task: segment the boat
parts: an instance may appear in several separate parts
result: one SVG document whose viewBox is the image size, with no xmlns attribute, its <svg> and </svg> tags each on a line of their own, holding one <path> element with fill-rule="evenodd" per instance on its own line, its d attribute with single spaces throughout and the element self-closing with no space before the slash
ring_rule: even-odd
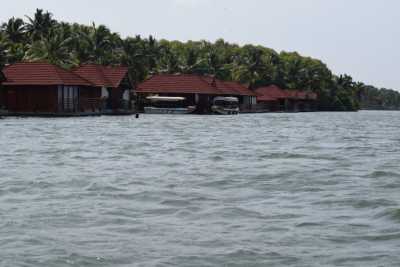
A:
<svg viewBox="0 0 400 267">
<path fill-rule="evenodd" d="M 192 113 L 196 110 L 195 106 L 185 106 L 185 102 L 186 98 L 184 97 L 178 97 L 156 96 L 150 96 L 146 98 L 150 105 L 144 107 L 144 112 L 150 114 L 188 114 Z"/>
<path fill-rule="evenodd" d="M 239 106 L 239 99 L 236 97 L 215 97 L 213 100 L 213 104 L 211 108 L 212 112 L 216 114 L 224 115 L 228 115 L 239 114 L 240 111 Z"/>
</svg>

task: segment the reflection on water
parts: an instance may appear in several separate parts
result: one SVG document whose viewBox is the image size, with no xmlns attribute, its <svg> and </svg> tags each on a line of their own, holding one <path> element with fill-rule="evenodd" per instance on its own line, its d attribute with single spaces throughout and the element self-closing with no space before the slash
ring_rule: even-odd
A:
<svg viewBox="0 0 400 267">
<path fill-rule="evenodd" d="M 145 115 L 138 119 L 128 117 L 66 118 L 59 119 L 9 118 L 0 121 L 0 266 L 263 266 L 270 265 L 293 266 L 400 266 L 400 234 L 400 112 L 360 112 L 353 113 L 264 114 L 231 116 L 171 116 Z"/>
</svg>

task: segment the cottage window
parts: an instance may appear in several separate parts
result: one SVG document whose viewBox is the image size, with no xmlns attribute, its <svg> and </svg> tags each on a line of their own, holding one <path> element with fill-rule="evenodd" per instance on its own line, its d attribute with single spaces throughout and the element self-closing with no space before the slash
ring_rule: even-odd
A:
<svg viewBox="0 0 400 267">
<path fill-rule="evenodd" d="M 76 110 L 78 106 L 79 98 L 79 88 L 76 86 L 58 86 L 58 103 L 59 111 L 68 112 L 72 112 Z"/>
</svg>

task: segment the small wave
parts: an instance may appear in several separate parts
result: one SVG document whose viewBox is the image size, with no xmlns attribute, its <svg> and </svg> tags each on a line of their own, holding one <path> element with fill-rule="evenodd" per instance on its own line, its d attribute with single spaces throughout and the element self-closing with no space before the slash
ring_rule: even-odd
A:
<svg viewBox="0 0 400 267">
<path fill-rule="evenodd" d="M 63 265 L 70 266 L 104 266 L 108 264 L 113 264 L 113 261 L 107 259 L 100 256 L 88 256 L 80 254 L 75 253 L 71 253 L 68 257 L 59 257 L 50 261 L 47 261 L 39 265 L 52 266 L 65 266 Z"/>
<path fill-rule="evenodd" d="M 382 171 L 375 171 L 365 176 L 365 178 L 400 178 L 400 174 L 396 172 Z"/>
<path fill-rule="evenodd" d="M 35 188 L 44 189 L 49 188 L 55 186 L 55 184 L 49 182 L 43 181 L 33 181 L 35 182 L 31 182 L 29 185 L 30 188 Z"/>
<path fill-rule="evenodd" d="M 86 189 L 87 191 L 94 192 L 98 191 L 101 192 L 116 192 L 127 191 L 124 189 L 122 189 L 115 186 L 107 185 L 96 183 L 91 183 Z"/>
<path fill-rule="evenodd" d="M 176 193 L 172 191 L 167 191 L 163 190 L 165 191 L 145 191 L 133 193 L 125 193 L 113 194 L 113 197 L 117 199 L 133 200 L 141 202 L 152 202 L 156 203 L 161 201 L 167 197 L 174 198 L 172 197 L 177 197 Z"/>
<path fill-rule="evenodd" d="M 241 258 L 252 257 L 264 255 L 270 257 L 281 257 L 282 255 L 278 253 L 274 252 L 264 253 L 262 253 L 259 251 L 247 249 L 238 249 L 236 250 L 225 254 L 225 256 L 228 256 L 232 258 L 236 258 L 234 257 Z"/>
<path fill-rule="evenodd" d="M 369 263 L 368 266 L 372 266 L 371 264 L 375 261 L 380 260 L 383 258 L 385 258 L 389 256 L 387 255 L 378 255 L 374 256 L 366 255 L 367 256 L 355 257 L 340 258 L 333 260 L 332 264 L 336 266 L 343 266 L 351 263 L 352 264 L 351 266 L 355 265 L 353 266 L 366 266 L 365 263 Z M 378 266 L 384 266 L 382 265 L 375 265 Z"/>
<path fill-rule="evenodd" d="M 396 202 L 391 201 L 384 199 L 375 199 L 369 200 L 363 199 L 365 200 L 360 200 L 355 202 L 353 205 L 356 208 L 374 208 L 383 207 L 392 206 L 396 205 Z"/>
<path fill-rule="evenodd" d="M 323 155 L 312 155 L 295 153 L 283 152 L 280 152 L 276 153 L 272 153 L 264 154 L 259 156 L 260 159 L 303 159 L 322 160 L 335 161 L 340 159 L 338 157 Z"/>
<path fill-rule="evenodd" d="M 375 208 L 392 206 L 396 205 L 396 202 L 394 202 L 384 199 L 370 199 L 372 200 L 363 199 L 361 200 L 352 198 L 348 198 L 346 199 L 342 199 L 326 200 L 318 201 L 311 203 L 314 205 L 319 205 L 340 206 L 351 206 L 358 209 L 371 208 Z"/>
<path fill-rule="evenodd" d="M 152 209 L 148 209 L 144 211 L 144 214 L 148 215 L 159 216 L 168 215 L 172 215 L 179 211 L 177 208 L 156 208 Z"/>
<path fill-rule="evenodd" d="M 200 215 L 201 217 L 208 216 L 214 217 L 233 218 L 245 218 L 247 219 L 252 218 L 259 219 L 263 219 L 266 217 L 261 213 L 259 212 L 246 209 L 237 207 L 231 207 L 229 208 L 223 208 L 213 209 L 206 212 Z"/>
<path fill-rule="evenodd" d="M 400 188 L 400 181 L 395 181 L 397 182 L 390 182 L 386 184 L 381 185 L 380 187 L 386 189 L 396 189 Z"/>
<path fill-rule="evenodd" d="M 304 223 L 300 223 L 295 226 L 299 228 L 306 227 L 317 227 L 325 225 L 322 223 L 306 222 L 302 222 Z"/>
<path fill-rule="evenodd" d="M 270 217 L 273 219 L 285 220 L 292 219 L 296 219 L 304 217 L 304 215 L 290 213 L 286 213 L 284 214 L 280 214 L 272 216 Z"/>
<path fill-rule="evenodd" d="M 225 159 L 221 156 L 217 156 L 219 155 L 211 157 L 211 160 L 213 161 L 220 162 L 218 161 L 222 161 Z"/>
<path fill-rule="evenodd" d="M 392 220 L 400 223 L 400 208 L 392 208 L 390 209 L 386 209 L 386 210 L 382 212 L 377 214 L 375 217 L 376 218 L 388 218 Z"/>
<path fill-rule="evenodd" d="M 160 203 L 163 205 L 169 206 L 184 207 L 189 206 L 191 204 L 190 201 L 184 200 L 176 200 L 170 199 L 172 200 L 165 200 Z"/>
<path fill-rule="evenodd" d="M 231 262 L 235 266 L 253 266 L 254 260 L 255 258 L 259 262 L 263 261 L 264 263 L 268 262 L 273 263 L 279 265 L 285 265 L 283 266 L 293 265 L 299 262 L 299 258 L 290 255 L 286 255 L 275 252 L 264 252 L 257 249 L 237 249 L 237 250 L 224 254 L 218 255 L 223 258 L 229 259 L 228 262 Z"/>
<path fill-rule="evenodd" d="M 369 241 L 385 241 L 396 240 L 400 240 L 400 232 L 396 232 L 398 233 L 385 234 L 373 235 L 363 236 L 361 239 Z"/>
<path fill-rule="evenodd" d="M 223 180 L 210 181 L 210 182 L 201 183 L 200 186 L 215 188 L 216 187 L 227 187 L 234 184 L 234 182 L 227 179 L 223 179 Z"/>
</svg>

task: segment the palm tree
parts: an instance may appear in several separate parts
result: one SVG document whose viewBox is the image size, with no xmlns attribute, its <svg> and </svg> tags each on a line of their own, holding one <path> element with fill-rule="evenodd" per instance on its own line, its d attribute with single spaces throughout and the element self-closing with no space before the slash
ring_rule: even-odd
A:
<svg viewBox="0 0 400 267">
<path fill-rule="evenodd" d="M 217 77 L 217 78 L 221 78 L 224 66 L 223 60 L 214 45 L 206 41 L 202 41 L 199 46 L 199 53 L 197 61 L 194 66 L 196 68 L 196 72 L 202 74 L 210 74 Z"/>
<path fill-rule="evenodd" d="M 33 18 L 26 16 L 29 22 L 26 26 L 26 30 L 32 41 L 37 41 L 49 34 L 51 28 L 55 26 L 58 23 L 53 19 L 53 15 L 47 11 L 45 12 L 41 9 L 37 9 L 35 14 Z"/>
<path fill-rule="evenodd" d="M 23 20 L 19 18 L 17 18 L 11 17 L 13 18 L 9 19 L 7 23 L 3 23 L 1 27 L 2 30 L 8 39 L 10 41 L 15 43 L 24 42 L 25 40 L 25 24 Z"/>
<path fill-rule="evenodd" d="M 128 66 L 129 71 L 129 75 L 134 84 L 134 86 L 145 79 L 147 74 L 146 61 L 146 57 L 144 51 L 144 44 L 139 35 L 134 38 L 128 38 L 122 41 L 122 48 L 120 57 L 120 61 L 123 65 Z"/>
<path fill-rule="evenodd" d="M 181 64 L 178 56 L 170 47 L 166 46 L 161 46 L 161 51 L 159 59 L 158 67 L 157 72 L 174 74 L 172 73 L 180 73 L 182 70 Z M 150 71 L 153 72 L 154 70 Z"/>
<path fill-rule="evenodd" d="M 75 44 L 80 61 L 84 61 L 99 64 L 107 65 L 112 63 L 117 56 L 117 52 L 113 51 L 120 45 L 121 41 L 119 35 L 111 33 L 107 27 L 103 25 L 97 26 L 93 23 L 92 27 L 88 28 L 83 28 L 78 32 L 75 40 L 77 41 Z"/>
<path fill-rule="evenodd" d="M 0 69 L 2 69 L 2 67 L 6 64 L 7 60 L 6 55 L 6 50 L 4 45 L 0 42 Z"/>
<path fill-rule="evenodd" d="M 146 54 L 148 68 L 151 72 L 156 71 L 158 66 L 158 62 L 161 56 L 161 47 L 157 41 L 154 37 L 150 35 L 149 38 L 144 40 L 145 56 Z"/>
<path fill-rule="evenodd" d="M 68 48 L 70 43 L 72 42 L 72 37 L 66 37 L 65 33 L 62 29 L 52 28 L 49 32 L 47 36 L 40 39 L 40 40 L 35 42 L 30 46 L 25 59 L 30 60 L 43 60 L 48 62 L 54 64 L 64 67 L 69 67 L 76 64 L 73 59 L 71 53 Z"/>
<path fill-rule="evenodd" d="M 196 67 L 199 63 L 199 56 L 198 52 L 194 49 L 190 47 L 189 47 L 186 52 L 187 53 L 183 53 L 184 57 L 183 59 L 182 72 L 185 73 L 193 73 Z"/>
<path fill-rule="evenodd" d="M 267 65 L 264 59 L 264 52 L 260 48 L 248 45 L 243 48 L 242 54 L 236 58 L 236 64 L 240 66 L 239 68 L 241 75 L 247 79 L 246 84 L 248 84 L 250 89 L 252 89 L 262 80 L 265 75 L 267 69 Z"/>
</svg>

